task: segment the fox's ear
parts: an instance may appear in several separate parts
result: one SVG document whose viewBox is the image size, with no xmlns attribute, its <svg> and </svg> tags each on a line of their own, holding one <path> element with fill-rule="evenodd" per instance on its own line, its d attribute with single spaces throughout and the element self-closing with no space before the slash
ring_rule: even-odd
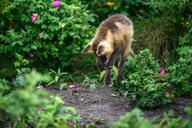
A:
<svg viewBox="0 0 192 128">
<path fill-rule="evenodd" d="M 104 46 L 100 45 L 97 47 L 97 52 L 95 53 L 99 56 L 104 55 L 105 54 L 105 50 Z"/>
<path fill-rule="evenodd" d="M 92 46 L 93 45 L 89 44 L 82 50 L 83 55 L 84 54 L 91 52 L 92 52 Z"/>
<path fill-rule="evenodd" d="M 83 55 L 84 54 L 88 53 L 93 52 L 92 48 L 94 37 L 86 46 L 82 51 Z"/>
</svg>

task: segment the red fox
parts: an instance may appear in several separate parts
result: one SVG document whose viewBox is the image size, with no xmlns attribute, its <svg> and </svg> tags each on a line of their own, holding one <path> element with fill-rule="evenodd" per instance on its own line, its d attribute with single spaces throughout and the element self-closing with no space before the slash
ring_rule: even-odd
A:
<svg viewBox="0 0 192 128">
<path fill-rule="evenodd" d="M 133 25 L 131 20 L 127 17 L 123 15 L 119 14 L 115 14 L 103 21 L 98 28 L 96 33 L 94 37 L 83 50 L 82 52 L 84 53 L 93 52 L 96 57 L 96 62 L 98 67 L 106 70 L 105 73 L 104 80 L 104 84 L 107 85 L 111 84 L 111 70 L 115 63 L 118 63 L 118 68 L 117 83 L 120 83 L 123 78 L 123 72 L 124 64 L 127 58 L 127 57 L 131 51 L 131 47 L 133 34 Z"/>
</svg>

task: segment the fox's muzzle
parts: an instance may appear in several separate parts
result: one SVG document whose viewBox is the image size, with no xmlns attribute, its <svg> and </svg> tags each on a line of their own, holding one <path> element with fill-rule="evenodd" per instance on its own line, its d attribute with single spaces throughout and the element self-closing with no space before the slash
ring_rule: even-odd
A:
<svg viewBox="0 0 192 128">
<path fill-rule="evenodd" d="M 104 56 L 97 56 L 96 59 L 96 64 L 98 69 L 103 70 L 105 69 L 106 62 L 107 58 Z"/>
</svg>

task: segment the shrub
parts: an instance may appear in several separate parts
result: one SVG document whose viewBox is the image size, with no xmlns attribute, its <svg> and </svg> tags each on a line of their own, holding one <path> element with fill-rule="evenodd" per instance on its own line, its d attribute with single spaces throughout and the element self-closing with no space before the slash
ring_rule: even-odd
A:
<svg viewBox="0 0 192 128">
<path fill-rule="evenodd" d="M 131 1 L 127 0 L 110 0 L 94 1 L 94 2 L 86 0 L 82 0 L 86 5 L 88 2 L 88 8 L 94 13 L 98 15 L 98 21 L 104 20 L 107 17 L 113 15 L 111 14 L 115 14 L 119 13 L 124 14 L 132 18 L 137 19 L 141 19 L 143 17 L 149 16 L 153 11 L 150 10 L 152 9 L 146 1 L 140 0 Z M 97 24 L 100 22 L 96 22 Z"/>
<path fill-rule="evenodd" d="M 149 6 L 148 1 L 139 0 L 131 1 L 127 0 L 123 0 L 119 1 L 118 0 L 114 2 L 113 8 L 113 12 L 123 13 L 131 17 L 133 17 L 137 19 L 141 19 L 145 17 L 150 16 L 153 12 L 151 7 Z"/>
<path fill-rule="evenodd" d="M 51 67 L 57 67 L 57 68 L 69 65 L 71 65 L 65 62 L 72 56 L 80 51 L 85 43 L 87 43 L 94 28 L 90 26 L 90 23 L 94 21 L 94 16 L 87 10 L 85 5 L 83 5 L 77 0 L 68 1 L 66 0 L 61 0 L 61 7 L 52 7 L 52 0 L 38 0 L 40 1 L 33 0 L 29 1 L 23 0 L 17 0 L 13 2 L 11 1 L 4 1 L 0 6 L 1 11 L 0 12 L 1 15 L 0 20 L 0 53 L 12 54 L 13 55 L 21 56 L 20 58 L 26 59 L 27 65 L 25 62 L 24 64 L 20 63 L 20 67 L 25 67 L 29 64 L 34 64 L 39 67 L 39 66 L 44 65 Z M 16 61 L 23 62 L 17 58 L 16 58 Z"/>
<path fill-rule="evenodd" d="M 170 75 L 169 76 L 169 80 L 172 85 L 176 95 L 181 96 L 192 96 L 192 75 L 192 37 L 192 16 L 191 14 L 185 16 L 182 22 L 182 24 L 186 29 L 186 31 L 183 36 L 180 36 L 179 43 L 179 47 L 177 48 L 177 52 L 179 56 L 178 59 L 175 64 L 171 65 L 168 70 Z M 187 1 L 186 1 L 188 3 L 186 6 L 190 5 L 191 2 Z M 189 12 L 189 9 L 188 10 Z"/>
<path fill-rule="evenodd" d="M 158 0 L 154 1 L 151 1 L 147 3 L 153 8 L 154 12 L 157 16 L 161 16 L 160 15 L 166 20 L 173 24 L 178 25 L 176 26 L 182 27 L 186 27 L 184 26 L 183 26 L 183 22 L 185 22 L 190 17 L 192 10 L 191 11 L 191 6 L 192 2 L 189 0 L 169 0 L 171 1 L 163 0 Z"/>
<path fill-rule="evenodd" d="M 125 114 L 124 116 L 120 117 L 120 119 L 114 123 L 107 127 L 110 128 L 155 128 L 150 121 L 149 121 L 145 119 L 144 119 L 143 115 L 140 110 L 136 109 L 134 109 L 130 112 Z"/>
<path fill-rule="evenodd" d="M 179 58 L 177 62 L 169 67 L 168 69 L 169 73 L 169 78 L 170 82 L 172 85 L 176 95 L 180 96 L 183 95 L 188 96 L 192 96 L 192 47 L 185 46 L 178 49 Z"/>
<path fill-rule="evenodd" d="M 23 128 L 29 127 L 44 128 L 49 127 L 56 128 L 60 128 L 75 127 L 75 123 L 79 118 L 76 114 L 75 109 L 71 107 L 64 107 L 63 104 L 64 104 L 63 100 L 59 97 L 51 94 L 42 89 L 37 89 L 35 86 L 40 82 L 46 82 L 50 79 L 49 78 L 48 76 L 42 76 L 41 74 L 37 73 L 34 71 L 30 72 L 32 73 L 26 74 L 23 78 L 22 80 L 20 77 L 20 83 L 23 83 L 23 86 L 19 85 L 19 87 L 15 88 L 12 87 L 15 86 L 5 80 L 1 80 L 0 83 L 0 110 L 4 112 L 5 113 L 1 113 L 1 118 L 0 119 L 8 117 L 10 121 L 6 123 L 11 124 L 13 125 L 10 127 L 18 128 L 16 127 Z M 3 122 L 3 126 L 7 124 L 1 120 L 0 122 Z"/>
<path fill-rule="evenodd" d="M 170 103 L 172 98 L 172 93 L 169 89 L 170 86 L 167 80 L 167 78 L 166 74 L 161 75 L 159 74 L 160 66 L 154 58 L 148 49 L 146 49 L 142 51 L 137 55 L 131 56 L 129 57 L 124 69 L 124 79 L 121 86 L 114 86 L 114 88 L 119 88 L 118 90 L 127 95 L 131 102 L 132 101 L 136 106 L 143 107 L 147 107 L 151 108 L 158 105 Z"/>
<path fill-rule="evenodd" d="M 117 121 L 109 125 L 108 128 L 185 128 L 192 127 L 191 119 L 192 120 L 191 114 L 192 110 L 191 108 L 187 108 L 186 111 L 188 115 L 188 118 L 186 119 L 184 119 L 180 117 L 174 117 L 173 114 L 169 113 L 165 113 L 162 118 L 161 118 L 156 121 L 153 120 L 153 121 L 145 119 L 144 120 L 143 114 L 140 110 L 136 109 L 134 109 L 130 112 L 127 113 L 123 116 Z"/>
</svg>

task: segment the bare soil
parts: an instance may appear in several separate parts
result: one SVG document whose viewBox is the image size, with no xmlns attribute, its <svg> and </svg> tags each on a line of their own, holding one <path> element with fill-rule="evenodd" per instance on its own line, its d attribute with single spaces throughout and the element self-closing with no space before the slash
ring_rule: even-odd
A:
<svg viewBox="0 0 192 128">
<path fill-rule="evenodd" d="M 77 85 L 73 88 L 69 88 L 66 90 L 62 91 L 56 88 L 51 87 L 49 90 L 54 93 L 60 96 L 64 99 L 66 105 L 68 106 L 72 106 L 76 108 L 77 112 L 81 117 L 82 121 L 81 119 L 80 125 L 85 125 L 89 123 L 93 123 L 95 124 L 97 128 L 102 128 L 107 124 L 117 120 L 119 117 L 132 110 L 133 108 L 127 97 L 121 96 L 120 96 L 111 90 L 111 87 L 101 85 L 96 88 L 96 89 L 92 90 L 83 88 Z M 145 118 L 149 118 L 156 115 L 160 116 L 161 115 L 165 112 L 169 111 L 171 109 L 175 111 L 176 115 L 185 117 L 186 115 L 183 110 L 187 106 L 192 106 L 192 98 L 176 98 L 178 99 L 174 100 L 172 104 L 166 106 L 162 106 L 154 108 L 155 109 L 142 110 L 144 113 Z"/>
</svg>

